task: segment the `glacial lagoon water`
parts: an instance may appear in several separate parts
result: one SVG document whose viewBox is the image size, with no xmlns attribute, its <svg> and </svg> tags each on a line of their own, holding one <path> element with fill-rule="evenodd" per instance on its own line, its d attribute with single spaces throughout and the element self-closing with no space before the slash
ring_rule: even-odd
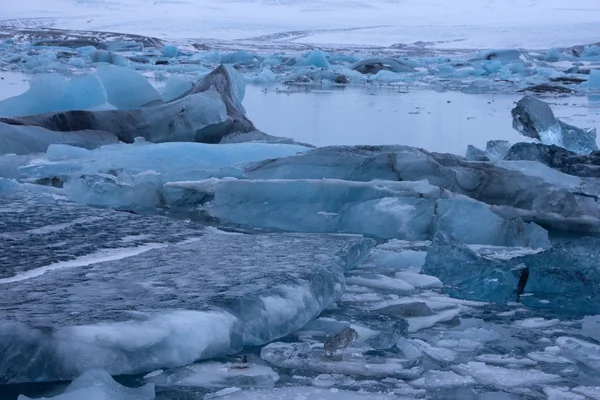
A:
<svg viewBox="0 0 600 400">
<path fill-rule="evenodd" d="M 511 110 L 523 94 L 470 94 L 458 92 L 437 92 L 430 90 L 412 90 L 408 91 L 386 87 L 352 87 L 318 90 L 306 90 L 299 88 L 247 86 L 244 103 L 248 116 L 259 129 L 274 135 L 290 137 L 297 141 L 319 146 L 338 145 L 375 145 L 400 144 L 423 148 L 429 151 L 442 152 L 464 155 L 469 144 L 483 149 L 488 140 L 507 140 L 513 143 L 524 139 L 512 126 Z M 568 96 L 543 98 L 551 105 L 556 117 L 576 126 L 585 127 L 600 127 L 600 102 L 591 102 L 585 97 Z"/>
</svg>

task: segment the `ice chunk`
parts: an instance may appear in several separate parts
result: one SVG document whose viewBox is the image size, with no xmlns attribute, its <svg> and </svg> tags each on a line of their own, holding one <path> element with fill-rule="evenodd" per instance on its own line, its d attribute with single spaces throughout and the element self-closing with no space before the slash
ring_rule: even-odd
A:
<svg viewBox="0 0 600 400">
<path fill-rule="evenodd" d="M 101 49 L 99 50 L 92 48 L 89 54 L 90 59 L 92 63 L 104 63 L 111 64 L 117 66 L 125 67 L 128 62 L 124 57 L 118 54 L 113 53 L 113 52 Z"/>
<path fill-rule="evenodd" d="M 428 316 L 423 316 L 407 317 L 406 319 L 409 324 L 409 332 L 413 333 L 419 331 L 423 329 L 429 328 L 440 322 L 444 322 L 452 320 L 457 317 L 460 313 L 460 309 L 456 308 L 450 308 Z"/>
<path fill-rule="evenodd" d="M 405 302 L 397 304 L 394 304 L 375 310 L 376 312 L 387 315 L 397 318 L 418 317 L 423 316 L 429 316 L 434 314 L 430 307 L 426 303 L 422 302 Z"/>
<path fill-rule="evenodd" d="M 212 216 L 233 222 L 252 226 L 304 232 L 334 232 L 365 233 L 386 238 L 395 237 L 417 239 L 425 237 L 433 212 L 433 202 L 427 199 L 436 196 L 439 191 L 434 187 L 423 182 L 376 182 L 368 183 L 333 180 L 222 180 L 208 186 L 199 181 L 196 190 L 214 192 L 214 199 L 203 208 Z"/>
<path fill-rule="evenodd" d="M 404 379 L 415 379 L 421 375 L 422 370 L 415 361 L 385 357 L 370 356 L 360 353 L 357 349 L 353 349 L 340 361 L 329 360 L 326 356 L 322 347 L 312 347 L 307 343 L 271 343 L 261 349 L 261 358 L 273 365 L 282 368 L 321 373 L 329 373 L 361 376 L 375 378 L 393 377 Z"/>
<path fill-rule="evenodd" d="M 102 65 L 97 67 L 97 72 L 106 90 L 109 103 L 121 110 L 132 110 L 147 105 L 153 105 L 160 104 L 162 100 L 159 94 L 144 76 L 132 69 L 128 68 L 111 65 Z"/>
<path fill-rule="evenodd" d="M 263 390 L 241 391 L 218 398 L 224 400 L 316 400 L 395 400 L 399 398 L 393 394 L 368 393 L 349 391 L 334 389 L 324 389 L 304 387 L 288 387 L 284 388 L 279 388 L 272 390 Z"/>
<path fill-rule="evenodd" d="M 598 149 L 596 142 L 596 133 L 595 129 L 582 129 L 567 124 L 555 118 L 550 106 L 546 103 L 530 96 L 526 96 L 520 100 L 512 111 L 513 121 L 513 127 L 523 135 L 529 137 L 540 140 L 543 144 L 560 146 L 579 154 L 588 154 Z"/>
<path fill-rule="evenodd" d="M 435 360 L 439 362 L 445 363 L 449 363 L 455 360 L 458 354 L 452 350 L 441 347 L 435 347 L 419 339 L 413 339 L 412 342 L 422 351 L 430 357 Z"/>
<path fill-rule="evenodd" d="M 173 75 L 168 79 L 162 92 L 162 97 L 164 101 L 169 102 L 182 97 L 186 93 L 190 90 L 193 86 L 192 82 L 184 78 L 179 76 Z"/>
<path fill-rule="evenodd" d="M 534 366 L 538 363 L 532 359 L 518 358 L 507 355 L 497 354 L 483 354 L 476 357 L 475 356 L 475 360 L 489 364 L 496 365 L 521 366 Z"/>
<path fill-rule="evenodd" d="M 511 49 L 497 49 L 495 50 L 488 50 L 482 51 L 476 54 L 473 59 L 476 60 L 498 60 L 503 63 L 507 63 L 512 62 L 519 60 L 521 56 L 521 52 L 519 50 Z"/>
<path fill-rule="evenodd" d="M 522 246 L 536 248 L 549 248 L 550 244 L 547 231 L 536 224 L 524 223 L 521 219 L 507 220 L 491 212 L 488 206 L 480 202 L 462 198 L 460 199 L 441 199 L 436 202 L 436 211 L 435 228 L 437 232 L 447 232 L 454 238 L 465 243 L 482 243 L 500 246 Z M 477 229 L 478 226 L 486 229 Z"/>
<path fill-rule="evenodd" d="M 592 387 L 579 386 L 572 389 L 572 392 L 580 394 L 585 396 L 588 398 L 596 400 L 600 400 L 600 386 Z"/>
<path fill-rule="evenodd" d="M 383 275 L 375 274 L 355 274 L 346 278 L 346 282 L 350 285 L 355 285 L 365 287 L 390 291 L 409 292 L 414 290 L 415 288 L 401 279 L 391 278 Z"/>
<path fill-rule="evenodd" d="M 322 51 L 318 50 L 313 50 L 305 55 L 303 60 L 298 64 L 300 65 L 313 66 L 321 68 L 329 68 L 330 65 L 327 59 L 327 54 Z"/>
<path fill-rule="evenodd" d="M 421 378 L 411 381 L 410 385 L 418 388 L 435 389 L 446 389 L 461 386 L 475 385 L 475 380 L 469 376 L 462 376 L 450 371 L 441 371 L 431 370 L 424 373 Z"/>
<path fill-rule="evenodd" d="M 531 318 L 523 320 L 514 321 L 513 324 L 516 327 L 526 329 L 539 329 L 551 327 L 556 325 L 560 322 L 558 319 L 554 319 L 548 320 L 544 318 L 536 317 L 535 318 Z"/>
<path fill-rule="evenodd" d="M 470 376 L 481 385 L 496 387 L 500 389 L 504 389 L 511 390 L 517 387 L 522 388 L 530 386 L 538 385 L 556 382 L 562 380 L 559 376 L 532 369 L 512 369 L 487 365 L 480 362 L 469 362 L 452 368 L 458 373 L 464 376 Z"/>
<path fill-rule="evenodd" d="M 69 132 L 59 132 L 36 126 L 24 126 L 17 124 L 4 123 L 0 121 L 0 142 L 3 144 L 0 147 L 0 155 L 9 154 L 25 155 L 32 153 L 38 153 L 45 152 L 52 144 L 66 144 L 91 149 L 99 147 L 103 145 L 113 144 L 118 142 L 117 136 L 107 131 L 95 130 L 85 130 Z"/>
<path fill-rule="evenodd" d="M 198 182 L 196 190 L 214 195 L 214 199 L 203 208 L 208 214 L 223 220 L 251 226 L 303 232 L 341 232 L 366 234 L 387 239 L 423 240 L 431 237 L 431 230 L 448 232 L 452 236 L 469 243 L 483 243 L 495 245 L 516 245 L 538 247 L 549 247 L 547 232 L 535 224 L 525 224 L 521 219 L 507 220 L 492 213 L 486 205 L 466 198 L 440 199 L 443 194 L 439 189 L 425 182 L 401 182 L 387 181 L 357 182 L 328 179 L 314 180 L 272 180 L 233 180 Z"/>
<path fill-rule="evenodd" d="M 93 74 L 74 77 L 70 80 L 55 74 L 32 76 L 30 83 L 30 88 L 23 94 L 0 101 L 0 116 L 12 116 L 34 114 L 56 111 L 75 110 L 83 110 L 99 106 L 107 102 L 107 95 L 104 87 L 97 74 Z"/>
<path fill-rule="evenodd" d="M 351 65 L 350 69 L 360 72 L 363 74 L 376 74 L 381 71 L 384 70 L 400 73 L 406 73 L 417 72 L 414 68 L 396 59 L 391 58 L 371 57 L 359 61 Z"/>
<path fill-rule="evenodd" d="M 437 288 L 442 287 L 442 282 L 438 278 L 431 276 L 423 274 L 407 271 L 401 271 L 403 272 L 398 272 L 394 275 L 416 288 L 421 288 L 425 289 L 432 288 Z"/>
<path fill-rule="evenodd" d="M 179 367 L 200 360 L 237 352 L 244 346 L 260 345 L 289 334 L 301 328 L 341 296 L 344 288 L 344 272 L 362 261 L 372 242 L 355 236 L 317 235 L 228 235 L 210 230 L 197 232 L 196 239 L 161 247 L 122 259 L 89 263 L 54 270 L 42 275 L 24 276 L 17 282 L 3 281 L 0 301 L 9 307 L 0 322 L 0 381 L 6 383 L 71 379 L 90 368 L 103 368 L 113 375 L 145 373 L 161 368 Z M 30 260 L 25 267 L 30 269 L 36 260 Z"/>
<path fill-rule="evenodd" d="M 242 388 L 273 388 L 275 384 L 279 379 L 279 375 L 271 368 L 267 366 L 248 362 L 244 363 L 229 363 L 205 362 L 162 372 L 147 378 L 146 380 L 158 386 L 180 386 L 214 388 L 223 388 L 232 386 Z"/>
<path fill-rule="evenodd" d="M 560 355 L 561 349 L 557 346 L 549 346 L 544 349 L 544 351 L 532 352 L 526 355 L 531 359 L 537 362 L 543 363 L 556 364 L 572 364 L 573 362 L 566 358 Z"/>
<path fill-rule="evenodd" d="M 600 345 L 575 338 L 563 336 L 565 337 L 560 337 L 556 340 L 556 344 L 560 347 L 562 355 L 583 364 L 597 372 L 600 372 Z"/>
<path fill-rule="evenodd" d="M 85 372 L 68 386 L 63 394 L 53 397 L 44 399 L 53 400 L 80 400 L 84 399 L 89 400 L 150 400 L 155 399 L 155 390 L 154 385 L 150 383 L 138 388 L 129 388 L 121 385 L 113 380 L 111 376 L 105 371 L 96 369 L 92 369 Z M 32 400 L 25 396 L 19 396 L 18 400 Z"/>
<path fill-rule="evenodd" d="M 348 346 L 358 338 L 358 333 L 353 329 L 349 327 L 345 327 L 343 330 L 336 334 L 329 337 L 325 342 L 323 347 L 325 354 L 326 358 L 332 359 L 341 360 L 343 352 Z"/>
<path fill-rule="evenodd" d="M 581 313 L 595 313 L 599 310 L 598 303 L 600 292 L 597 287 L 600 277 L 597 266 L 599 261 L 595 255 L 600 244 L 600 240 L 591 237 L 560 243 L 548 250 L 535 254 L 512 258 L 504 261 L 499 261 L 481 257 L 460 243 L 451 241 L 443 235 L 436 235 L 428 253 L 423 272 L 440 278 L 444 285 L 444 289 L 454 297 L 504 303 L 515 300 L 525 290 L 535 296 L 521 297 L 520 301 L 529 306 L 544 307 L 554 307 Z M 544 299 L 549 299 L 551 303 L 540 303 L 538 296 Z M 581 297 L 579 293 L 586 293 L 586 297 Z"/>
<path fill-rule="evenodd" d="M 600 195 L 598 185 L 593 182 L 582 184 L 576 188 L 566 185 L 559 185 L 555 182 L 546 182 L 544 177 L 527 175 L 522 172 L 484 163 L 474 163 L 454 155 L 431 153 L 406 146 L 336 146 L 315 149 L 300 155 L 257 163 L 246 168 L 245 173 L 252 179 L 317 179 L 330 178 L 360 181 L 369 181 L 374 179 L 411 181 L 428 180 L 430 184 L 457 193 L 463 194 L 492 206 L 494 213 L 510 219 L 521 216 L 526 222 L 535 221 L 549 227 L 563 230 L 600 231 L 600 204 L 593 199 Z"/>
<path fill-rule="evenodd" d="M 162 55 L 166 57 L 172 58 L 177 56 L 179 52 L 179 49 L 174 45 L 165 45 L 161 50 Z"/>
<path fill-rule="evenodd" d="M 543 390 L 547 397 L 547 400 L 586 400 L 586 397 L 575 393 L 570 392 L 567 387 L 544 387 Z"/>
</svg>

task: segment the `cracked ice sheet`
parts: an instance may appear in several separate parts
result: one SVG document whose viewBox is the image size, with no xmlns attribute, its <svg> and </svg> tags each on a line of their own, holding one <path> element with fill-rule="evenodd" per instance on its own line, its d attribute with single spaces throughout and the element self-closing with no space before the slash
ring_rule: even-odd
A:
<svg viewBox="0 0 600 400">
<path fill-rule="evenodd" d="M 501 389 L 508 390 L 561 381 L 561 377 L 556 375 L 545 373 L 541 371 L 532 369 L 512 369 L 487 365 L 481 362 L 469 362 L 453 367 L 454 371 L 464 376 L 470 376 L 481 385 L 492 386 Z"/>
<path fill-rule="evenodd" d="M 600 28 L 597 16 L 599 9 L 598 4 L 592 0 L 572 0 L 567 8 L 562 0 L 493 2 L 460 1 L 431 3 L 375 0 L 288 1 L 268 2 L 252 0 L 225 2 L 214 0 L 197 0 L 193 2 L 177 2 L 134 0 L 107 1 L 103 0 L 78 1 L 70 0 L 24 0 L 3 8 L 3 18 L 8 26 L 33 27 L 44 25 L 62 28 L 137 33 L 170 38 L 218 38 L 227 40 L 258 37 L 280 32 L 266 38 L 272 40 L 294 40 L 311 43 L 324 43 L 388 45 L 400 42 L 431 41 L 444 40 L 436 46 L 452 47 L 522 47 L 522 37 L 528 37 L 528 46 L 535 48 L 590 43 L 597 40 L 595 34 Z M 337 31 L 336 29 L 358 27 L 369 29 Z M 195 12 L 201 7 L 202 13 Z"/>
<path fill-rule="evenodd" d="M 335 389 L 324 389 L 304 387 L 291 387 L 289 388 L 279 388 L 272 390 L 256 390 L 236 391 L 230 394 L 226 394 L 222 396 L 212 397 L 224 400 L 404 400 L 408 400 L 409 398 L 396 396 L 391 394 L 369 393 L 363 393 L 353 392 Z"/>
</svg>

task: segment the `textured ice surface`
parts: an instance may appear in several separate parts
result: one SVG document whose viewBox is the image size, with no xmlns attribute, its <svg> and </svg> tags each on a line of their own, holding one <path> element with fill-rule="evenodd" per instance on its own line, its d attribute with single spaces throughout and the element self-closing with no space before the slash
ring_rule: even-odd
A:
<svg viewBox="0 0 600 400">
<path fill-rule="evenodd" d="M 47 400 L 146 400 L 151 400 L 155 398 L 155 392 L 154 385 L 150 383 L 138 388 L 131 388 L 125 387 L 114 381 L 110 375 L 105 371 L 96 369 L 90 369 L 73 381 L 65 390 L 63 394 L 49 398 Z M 19 400 L 32 400 L 27 396 L 19 396 Z"/>
<path fill-rule="evenodd" d="M 47 220 L 42 206 L 24 222 L 34 225 L 21 231 L 4 233 L 5 276 L 18 278 L 2 282 L 2 304 L 13 304 L 2 311 L 0 327 L 0 374 L 3 382 L 43 381 L 73 378 L 89 368 L 102 368 L 113 374 L 148 372 L 158 368 L 182 366 L 196 360 L 236 352 L 244 345 L 258 345 L 285 335 L 300 328 L 340 296 L 344 287 L 343 273 L 363 257 L 369 243 L 357 237 L 312 235 L 232 235 L 196 230 L 187 237 L 196 239 L 172 244 L 165 243 L 162 247 L 120 259 L 71 265 L 32 277 L 26 273 L 52 264 L 44 251 L 31 254 L 31 238 L 37 234 L 44 243 L 58 231 L 57 242 L 64 246 L 66 259 L 74 259 L 70 229 L 94 229 L 84 220 L 79 224 L 46 228 L 46 235 L 34 222 Z M 53 203 L 51 215 L 64 215 L 66 210 L 76 211 L 79 207 L 69 208 Z M 117 227 L 103 219 L 99 222 L 108 225 L 103 234 L 116 229 L 133 229 L 124 222 Z M 186 225 L 173 221 L 178 233 L 185 232 Z M 13 208 L 20 205 L 16 198 L 8 198 Z M 106 211 L 83 209 L 103 215 Z M 29 234 L 23 231 L 34 228 L 39 230 Z M 88 237 L 83 243 L 95 244 Z M 10 219 L 2 218 L 3 223 L 10 223 Z"/>
<path fill-rule="evenodd" d="M 531 175 L 487 163 L 474 163 L 452 155 L 432 153 L 406 146 L 336 146 L 316 149 L 300 155 L 261 162 L 246 168 L 247 175 L 252 179 L 313 179 L 332 178 L 348 180 L 367 181 L 375 179 L 411 181 L 427 180 L 432 184 L 453 192 L 463 194 L 493 206 L 495 212 L 507 218 L 523 217 L 527 221 L 534 221 L 556 229 L 571 230 L 598 231 L 600 226 L 600 205 L 593 199 L 600 194 L 597 182 L 585 180 L 575 187 L 546 180 L 545 176 Z"/>
<path fill-rule="evenodd" d="M 159 105 L 162 100 L 159 94 L 145 77 L 132 69 L 113 65 L 102 65 L 97 67 L 97 72 L 106 90 L 108 102 L 118 109 L 125 110 L 131 110 L 158 102 Z"/>
<path fill-rule="evenodd" d="M 393 238 L 409 240 L 422 240 L 430 238 L 436 231 L 442 231 L 466 243 L 482 243 L 496 245 L 516 245 L 547 248 L 549 244 L 546 231 L 535 224 L 525 224 L 521 219 L 507 220 L 491 212 L 486 205 L 467 198 L 446 198 L 448 194 L 425 182 L 405 182 L 383 181 L 361 182 L 328 179 L 316 180 L 236 180 L 228 179 L 169 185 L 173 187 L 187 188 L 214 198 L 203 209 L 213 216 L 226 221 L 253 226 L 303 232 L 341 232 L 366 234 L 381 238 Z"/>
<path fill-rule="evenodd" d="M 268 366 L 251 363 L 229 363 L 206 362 L 183 367 L 149 374 L 146 380 L 158 386 L 179 386 L 213 388 L 224 388 L 228 387 L 249 388 L 273 388 L 275 384 L 279 379 L 279 375 Z"/>
<path fill-rule="evenodd" d="M 301 387 L 287 387 L 268 391 L 264 390 L 252 390 L 238 391 L 218 397 L 219 399 L 228 400 L 326 400 L 403 400 L 392 394 L 370 393 L 359 393 L 351 391 L 333 389 L 325 389 Z"/>
<path fill-rule="evenodd" d="M 560 146 L 579 154 L 588 154 L 598 149 L 596 142 L 596 129 L 582 129 L 567 124 L 555 118 L 550 106 L 542 101 L 526 95 L 524 98 L 520 100 L 512 111 L 513 121 L 513 127 L 525 136 L 540 140 L 543 144 Z"/>
<path fill-rule="evenodd" d="M 79 76 L 68 79 L 56 74 L 44 74 L 31 77 L 30 88 L 23 94 L 0 101 L 0 116 L 8 116 L 38 114 L 54 111 L 83 110 L 103 105 L 107 102 L 107 95 L 106 90 L 98 75 L 94 74 Z"/>
<path fill-rule="evenodd" d="M 597 288 L 600 278 L 597 266 L 598 262 L 596 255 L 600 240 L 589 237 L 557 244 L 551 249 L 535 254 L 512 258 L 506 261 L 494 260 L 480 256 L 460 243 L 449 241 L 444 235 L 436 235 L 428 254 L 422 272 L 439 277 L 445 286 L 444 290 L 456 297 L 475 300 L 494 301 L 503 303 L 516 300 L 520 280 L 525 282 L 521 289 L 534 296 L 521 297 L 520 301 L 530 306 L 549 307 L 583 313 L 598 313 L 598 297 L 600 293 Z M 522 277 L 526 267 L 528 277 Z M 539 303 L 540 299 L 549 300 L 545 303 Z"/>
<path fill-rule="evenodd" d="M 343 374 L 374 378 L 394 377 L 404 379 L 414 379 L 421 375 L 422 370 L 415 361 L 411 360 L 386 357 L 371 356 L 361 353 L 356 349 L 349 350 L 340 360 L 331 360 L 326 356 L 322 346 L 311 346 L 307 343 L 272 343 L 261 349 L 261 358 L 273 365 L 282 368 L 321 373 Z"/>
<path fill-rule="evenodd" d="M 440 371 L 432 370 L 426 372 L 418 379 L 409 382 L 413 387 L 421 388 L 442 389 L 460 386 L 469 386 L 474 384 L 475 380 L 469 376 L 462 376 L 450 371 Z"/>
<path fill-rule="evenodd" d="M 64 145 L 51 145 L 44 158 L 38 158 L 34 164 L 22 166 L 18 170 L 19 178 L 40 181 L 51 181 L 55 179 L 64 184 L 65 194 L 71 199 L 83 204 L 139 211 L 152 211 L 158 207 L 183 208 L 196 206 L 197 202 L 207 201 L 202 197 L 194 197 L 187 191 L 171 187 L 163 188 L 164 183 L 220 177 L 243 177 L 242 170 L 235 165 L 272 157 L 291 154 L 306 150 L 304 147 L 292 145 L 252 143 L 214 145 L 195 143 L 171 143 L 155 144 L 139 141 L 133 144 L 118 144 L 99 148 L 92 151 Z"/>
<path fill-rule="evenodd" d="M 528 369 L 512 369 L 494 366 L 490 366 L 480 362 L 470 362 L 453 367 L 455 371 L 464 376 L 470 376 L 481 385 L 495 387 L 499 389 L 512 389 L 525 386 L 545 384 L 562 381 L 561 377 L 556 375 L 545 373 L 538 370 Z"/>
</svg>

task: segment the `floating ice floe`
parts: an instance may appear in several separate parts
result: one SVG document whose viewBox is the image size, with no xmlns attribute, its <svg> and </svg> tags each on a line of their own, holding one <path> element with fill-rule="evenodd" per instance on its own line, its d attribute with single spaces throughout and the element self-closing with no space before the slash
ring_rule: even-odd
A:
<svg viewBox="0 0 600 400">
<path fill-rule="evenodd" d="M 524 98 L 520 100 L 512 111 L 513 121 L 513 127 L 523 135 L 531 138 L 540 140 L 543 144 L 560 146 L 579 154 L 588 154 L 598 149 L 596 142 L 596 132 L 595 128 L 585 129 L 578 128 L 567 124 L 555 118 L 550 106 L 542 101 L 526 95 Z"/>
<path fill-rule="evenodd" d="M 0 375 L 3 383 L 72 379 L 91 368 L 101 368 L 112 374 L 147 373 L 156 369 L 183 366 L 197 360 L 235 353 L 245 345 L 260 345 L 298 330 L 338 298 L 344 290 L 344 272 L 359 263 L 370 246 L 369 241 L 353 236 L 295 235 L 288 236 L 234 235 L 198 230 L 172 244 L 165 243 L 143 251 L 118 257 L 55 265 L 42 265 L 43 252 L 21 257 L 25 263 L 1 281 L 3 302 L 15 304 L 11 315 L 4 313 L 0 326 Z M 54 203 L 52 207 L 54 214 L 75 208 Z M 9 245 L 15 252 L 27 247 L 12 240 Z M 20 236 L 22 241 L 29 244 L 28 239 L 41 233 Z M 72 226 L 85 230 L 86 220 Z M 15 197 L 9 197 L 12 205 L 19 206 Z M 179 222 L 179 229 L 186 228 L 186 224 Z M 67 225 L 53 229 L 72 229 Z M 229 248 L 228 254 L 221 253 L 223 248 Z"/>
</svg>

